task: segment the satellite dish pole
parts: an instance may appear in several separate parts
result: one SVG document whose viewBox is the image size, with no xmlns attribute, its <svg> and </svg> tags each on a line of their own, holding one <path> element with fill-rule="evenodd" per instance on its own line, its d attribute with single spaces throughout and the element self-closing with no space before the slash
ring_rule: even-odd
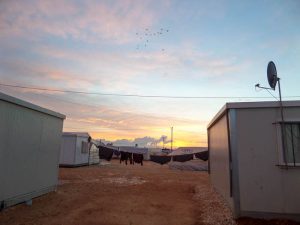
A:
<svg viewBox="0 0 300 225">
<path fill-rule="evenodd" d="M 284 118 L 283 109 L 282 99 L 281 92 L 280 79 L 277 75 L 277 72 L 276 67 L 273 61 L 271 61 L 268 63 L 267 72 L 267 77 L 270 88 L 260 86 L 260 84 L 259 83 L 254 86 L 257 88 L 265 89 L 267 90 L 271 90 L 275 91 L 275 88 L 278 81 L 279 97 L 279 98 L 281 117 L 281 133 L 282 143 L 282 147 L 284 154 L 284 161 L 286 165 L 286 168 L 288 168 L 287 160 L 287 156 L 285 140 Z"/>
<path fill-rule="evenodd" d="M 282 143 L 282 147 L 284 154 L 284 160 L 286 168 L 288 168 L 287 156 L 286 141 L 285 139 L 286 135 L 284 124 L 285 124 L 284 119 L 283 106 L 281 93 L 280 78 L 276 77 L 278 82 L 279 96 L 280 107 L 281 115 L 281 131 Z M 294 163 L 295 165 L 295 160 Z"/>
</svg>

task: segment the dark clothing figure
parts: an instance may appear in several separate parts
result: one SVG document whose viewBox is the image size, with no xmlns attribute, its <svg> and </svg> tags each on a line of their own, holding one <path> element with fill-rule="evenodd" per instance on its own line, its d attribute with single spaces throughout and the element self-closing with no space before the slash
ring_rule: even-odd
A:
<svg viewBox="0 0 300 225">
<path fill-rule="evenodd" d="M 121 152 L 117 150 L 113 150 L 114 155 L 119 156 L 120 156 L 121 153 L 119 153 Z"/>
<path fill-rule="evenodd" d="M 202 151 L 204 152 L 195 153 L 195 157 L 204 161 L 207 161 L 209 157 L 209 155 L 208 151 Z"/>
<path fill-rule="evenodd" d="M 143 158 L 144 160 L 143 154 L 133 153 L 133 162 L 136 163 L 141 164 L 143 167 Z"/>
<path fill-rule="evenodd" d="M 129 160 L 131 165 L 132 163 L 133 165 L 132 153 L 120 151 L 121 156 L 120 159 L 120 163 L 123 161 L 125 161 L 126 166 L 127 165 L 127 161 Z"/>
<path fill-rule="evenodd" d="M 120 163 L 121 165 L 122 161 L 125 161 L 126 166 L 127 164 L 128 157 L 127 152 L 125 152 L 121 151 L 120 153 L 121 155 L 120 159 Z"/>
<path fill-rule="evenodd" d="M 130 162 L 130 164 L 134 164 L 133 157 L 133 153 L 129 153 L 128 151 L 128 158 Z"/>
<path fill-rule="evenodd" d="M 162 165 L 167 163 L 171 161 L 171 156 L 164 156 L 150 155 L 150 160 L 156 163 L 158 163 Z"/>
<path fill-rule="evenodd" d="M 108 161 L 110 161 L 113 155 L 113 150 L 109 148 L 102 146 L 98 146 L 99 152 L 99 159 L 104 159 Z"/>
<path fill-rule="evenodd" d="M 193 159 L 193 154 L 185 154 L 183 155 L 179 155 L 173 156 L 173 161 L 182 162 L 184 162 L 189 161 Z"/>
</svg>

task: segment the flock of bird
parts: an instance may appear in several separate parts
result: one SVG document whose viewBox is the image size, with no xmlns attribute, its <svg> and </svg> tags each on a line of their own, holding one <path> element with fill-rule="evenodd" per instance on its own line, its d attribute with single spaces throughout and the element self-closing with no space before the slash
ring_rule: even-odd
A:
<svg viewBox="0 0 300 225">
<path fill-rule="evenodd" d="M 148 47 L 151 42 L 152 41 L 153 41 L 155 37 L 156 39 L 161 37 L 163 35 L 169 32 L 169 29 L 162 28 L 159 30 L 153 31 L 148 28 L 147 28 L 140 32 L 136 32 L 136 35 L 139 41 L 139 44 L 137 44 L 136 49 L 136 50 L 140 50 L 144 48 Z M 161 51 L 165 51 L 165 49 L 163 48 L 161 48 Z"/>
</svg>

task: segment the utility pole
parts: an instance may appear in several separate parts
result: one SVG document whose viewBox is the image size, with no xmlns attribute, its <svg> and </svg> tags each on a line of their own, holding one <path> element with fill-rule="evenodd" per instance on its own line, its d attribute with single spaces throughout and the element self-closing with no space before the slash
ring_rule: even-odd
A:
<svg viewBox="0 0 300 225">
<path fill-rule="evenodd" d="M 171 127 L 171 152 L 173 148 L 173 127 Z"/>
</svg>

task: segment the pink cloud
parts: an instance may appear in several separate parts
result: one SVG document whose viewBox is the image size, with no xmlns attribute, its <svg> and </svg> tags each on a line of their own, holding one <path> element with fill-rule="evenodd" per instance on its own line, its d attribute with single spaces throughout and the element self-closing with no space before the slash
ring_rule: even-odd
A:
<svg viewBox="0 0 300 225">
<path fill-rule="evenodd" d="M 153 115 L 146 113 L 130 111 L 125 107 L 120 107 L 116 108 L 108 105 L 106 101 L 94 101 L 86 96 L 76 95 L 76 98 L 72 97 L 73 100 L 68 100 L 68 95 L 54 92 L 50 94 L 41 92 L 37 96 L 35 90 L 29 90 L 23 93 L 23 89 L 17 89 L 5 88 L 8 94 L 11 94 L 26 100 L 61 113 L 67 115 L 67 119 L 65 122 L 66 126 L 87 127 L 91 130 L 98 128 L 108 128 L 118 130 L 128 130 L 126 129 L 150 131 L 157 129 L 159 130 L 167 128 L 172 124 L 174 124 L 184 130 L 195 129 L 199 129 L 199 125 L 205 125 L 207 121 L 200 121 L 196 119 L 187 119 L 174 116 L 165 116 Z M 85 103 L 80 102 L 83 98 Z M 90 101 L 94 103 L 86 103 Z"/>
<path fill-rule="evenodd" d="M 76 39 L 92 42 L 96 42 L 100 39 L 118 43 L 125 43 L 134 40 L 136 30 L 145 27 L 152 26 L 159 18 L 163 8 L 167 5 L 162 3 L 159 9 L 152 10 L 151 1 L 134 1 L 130 0 L 113 2 L 107 1 L 86 1 L 79 3 L 72 1 L 63 1 L 59 0 L 51 1 L 33 1 L 8 1 L 0 3 L 0 24 L 1 32 L 0 37 L 4 36 L 8 37 L 19 36 L 25 37 L 33 34 L 36 36 L 43 34 L 52 35 L 64 38 L 70 36 Z"/>
<path fill-rule="evenodd" d="M 14 70 L 8 74 L 6 78 L 6 73 L 0 74 L 2 79 L 5 79 L 1 82 L 7 81 L 6 82 L 10 81 L 14 84 L 34 86 L 45 88 L 56 89 L 62 88 L 69 89 L 74 89 L 78 90 L 82 89 L 87 90 L 92 86 L 94 81 L 92 77 L 88 78 L 83 76 L 73 71 L 69 71 L 65 69 L 45 64 L 41 64 L 36 62 L 24 60 L 19 59 L 19 60 L 16 59 L 12 61 L 8 60 L 3 62 L 2 68 L 6 68 L 8 70 Z"/>
<path fill-rule="evenodd" d="M 88 102 L 88 97 L 77 96 L 73 102 L 68 100 L 67 95 L 59 93 L 54 93 L 50 94 L 46 93 L 36 93 L 35 91 L 25 92 L 15 89 L 5 88 L 5 93 L 12 95 L 49 109 L 65 114 L 67 118 L 64 122 L 64 131 L 82 131 L 89 132 L 96 137 L 114 140 L 122 138 L 133 138 L 146 136 L 159 137 L 163 134 L 165 135 L 169 135 L 170 129 L 169 131 L 170 124 L 174 124 L 177 140 L 193 141 L 193 142 L 201 140 L 205 141 L 206 136 L 201 133 L 206 131 L 202 129 L 208 122 L 195 119 L 187 119 L 171 116 L 156 116 L 146 113 L 130 112 L 125 108 L 116 109 L 112 106 L 108 106 L 105 102 L 101 101 L 97 104 L 82 104 L 81 99 L 86 100 L 83 102 Z"/>
<path fill-rule="evenodd" d="M 108 86 L 112 83 L 118 86 L 118 82 L 125 86 L 128 80 L 141 75 L 147 76 L 148 75 L 155 76 L 155 74 L 164 74 L 164 71 L 168 71 L 168 77 L 177 79 L 185 77 L 188 71 L 190 77 L 219 77 L 222 75 L 230 73 L 235 73 L 245 68 L 246 64 L 237 60 L 233 55 L 226 58 L 217 56 L 212 53 L 207 53 L 195 50 L 193 45 L 188 46 L 179 46 L 175 48 L 171 48 L 166 52 L 162 53 L 161 50 L 144 52 L 142 51 L 129 51 L 126 57 L 120 53 L 109 52 L 83 51 L 79 52 L 73 50 L 42 47 L 36 50 L 39 53 L 51 57 L 67 60 L 71 60 L 89 68 L 92 76 L 103 76 L 103 81 Z"/>
</svg>

